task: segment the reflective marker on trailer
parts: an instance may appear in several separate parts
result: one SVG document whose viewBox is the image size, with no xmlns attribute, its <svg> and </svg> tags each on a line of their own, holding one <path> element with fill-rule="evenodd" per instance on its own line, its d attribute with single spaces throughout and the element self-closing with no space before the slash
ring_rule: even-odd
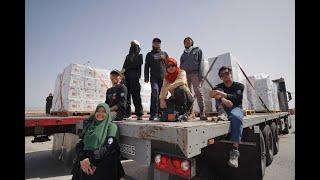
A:
<svg viewBox="0 0 320 180">
<path fill-rule="evenodd" d="M 189 161 L 185 160 L 181 163 L 181 168 L 184 172 L 185 171 L 189 170 L 190 166 L 190 165 Z"/>
<path fill-rule="evenodd" d="M 154 163 L 155 168 L 166 172 L 186 178 L 191 178 L 191 165 L 189 161 L 188 160 L 180 159 L 176 157 L 173 157 L 165 155 L 157 154 L 154 158 L 155 165 Z"/>
</svg>

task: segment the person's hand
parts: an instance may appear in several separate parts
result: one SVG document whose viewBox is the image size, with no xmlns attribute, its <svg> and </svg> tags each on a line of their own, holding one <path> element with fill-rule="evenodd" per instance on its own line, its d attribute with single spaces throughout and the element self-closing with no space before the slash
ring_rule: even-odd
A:
<svg viewBox="0 0 320 180">
<path fill-rule="evenodd" d="M 160 108 L 164 109 L 167 108 L 167 105 L 165 100 L 161 100 L 160 103 Z"/>
<path fill-rule="evenodd" d="M 224 98 L 221 99 L 221 100 L 224 105 L 229 108 L 233 107 L 233 103 L 231 101 Z"/>
<path fill-rule="evenodd" d="M 96 167 L 95 166 L 91 166 L 89 169 L 89 174 L 92 175 L 93 175 L 96 169 Z"/>
<path fill-rule="evenodd" d="M 143 82 L 148 83 L 149 83 L 149 80 L 146 80 Z"/>
<path fill-rule="evenodd" d="M 80 160 L 81 169 L 87 174 L 89 174 L 89 171 L 93 171 L 92 170 L 90 166 L 90 162 L 88 158 L 85 159 L 81 161 Z"/>
<path fill-rule="evenodd" d="M 214 97 L 218 95 L 217 90 L 212 90 L 209 95 L 214 98 Z"/>
</svg>

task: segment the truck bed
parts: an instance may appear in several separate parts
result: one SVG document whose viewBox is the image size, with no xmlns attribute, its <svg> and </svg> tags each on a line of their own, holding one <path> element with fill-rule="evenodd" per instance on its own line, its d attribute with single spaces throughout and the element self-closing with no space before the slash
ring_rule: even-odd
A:
<svg viewBox="0 0 320 180">
<path fill-rule="evenodd" d="M 128 137 L 133 138 L 148 140 L 154 140 L 161 141 L 178 145 L 186 157 L 189 158 L 194 156 L 200 153 L 200 149 L 207 146 L 207 140 L 213 138 L 218 137 L 230 133 L 230 122 L 228 121 L 211 122 L 201 121 L 197 117 L 194 121 L 190 122 L 168 122 L 150 121 L 146 119 L 138 121 L 134 120 L 119 121 L 115 122 L 120 128 L 120 135 Z M 278 113 L 260 113 L 256 115 L 248 115 L 244 117 L 243 124 L 243 128 L 249 127 L 262 122 L 278 118 L 281 118 L 289 114 L 286 112 L 280 112 Z"/>
</svg>

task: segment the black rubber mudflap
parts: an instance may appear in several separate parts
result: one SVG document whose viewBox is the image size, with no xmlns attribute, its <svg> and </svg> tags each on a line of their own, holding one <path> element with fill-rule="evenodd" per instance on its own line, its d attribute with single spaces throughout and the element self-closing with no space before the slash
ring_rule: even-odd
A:
<svg viewBox="0 0 320 180">
<path fill-rule="evenodd" d="M 239 150 L 240 154 L 239 161 L 239 167 L 237 168 L 230 167 L 227 163 L 229 158 L 229 152 L 231 147 L 231 143 L 220 142 L 216 142 L 215 144 L 208 146 L 202 150 L 202 156 L 205 157 L 208 168 L 208 173 L 214 176 L 219 176 L 219 178 L 226 180 L 263 180 L 261 172 L 260 148 L 255 144 L 254 145 L 250 144 L 240 144 Z M 261 145 L 258 143 L 259 146 Z"/>
</svg>

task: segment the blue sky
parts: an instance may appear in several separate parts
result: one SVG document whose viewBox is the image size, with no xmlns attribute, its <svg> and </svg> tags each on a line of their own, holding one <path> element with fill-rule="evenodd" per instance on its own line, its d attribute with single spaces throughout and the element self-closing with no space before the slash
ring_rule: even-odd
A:
<svg viewBox="0 0 320 180">
<path fill-rule="evenodd" d="M 295 6 L 293 0 L 173 0 L 138 0 L 134 1 L 126 0 L 26 0 L 25 13 L 25 55 L 26 59 L 25 90 L 25 107 L 45 107 L 45 97 L 54 90 L 54 84 L 57 76 L 69 63 L 84 63 L 90 60 L 90 66 L 109 69 L 121 68 L 125 57 L 128 52 L 130 40 L 136 39 L 140 41 L 143 55 L 151 50 L 151 42 L 154 36 L 162 38 L 162 47 L 169 55 L 179 59 L 183 49 L 183 38 L 190 35 L 197 45 L 202 48 L 206 59 L 229 51 L 236 56 L 248 74 L 266 73 L 276 77 L 285 77 L 288 90 L 294 92 L 295 86 Z"/>
</svg>

